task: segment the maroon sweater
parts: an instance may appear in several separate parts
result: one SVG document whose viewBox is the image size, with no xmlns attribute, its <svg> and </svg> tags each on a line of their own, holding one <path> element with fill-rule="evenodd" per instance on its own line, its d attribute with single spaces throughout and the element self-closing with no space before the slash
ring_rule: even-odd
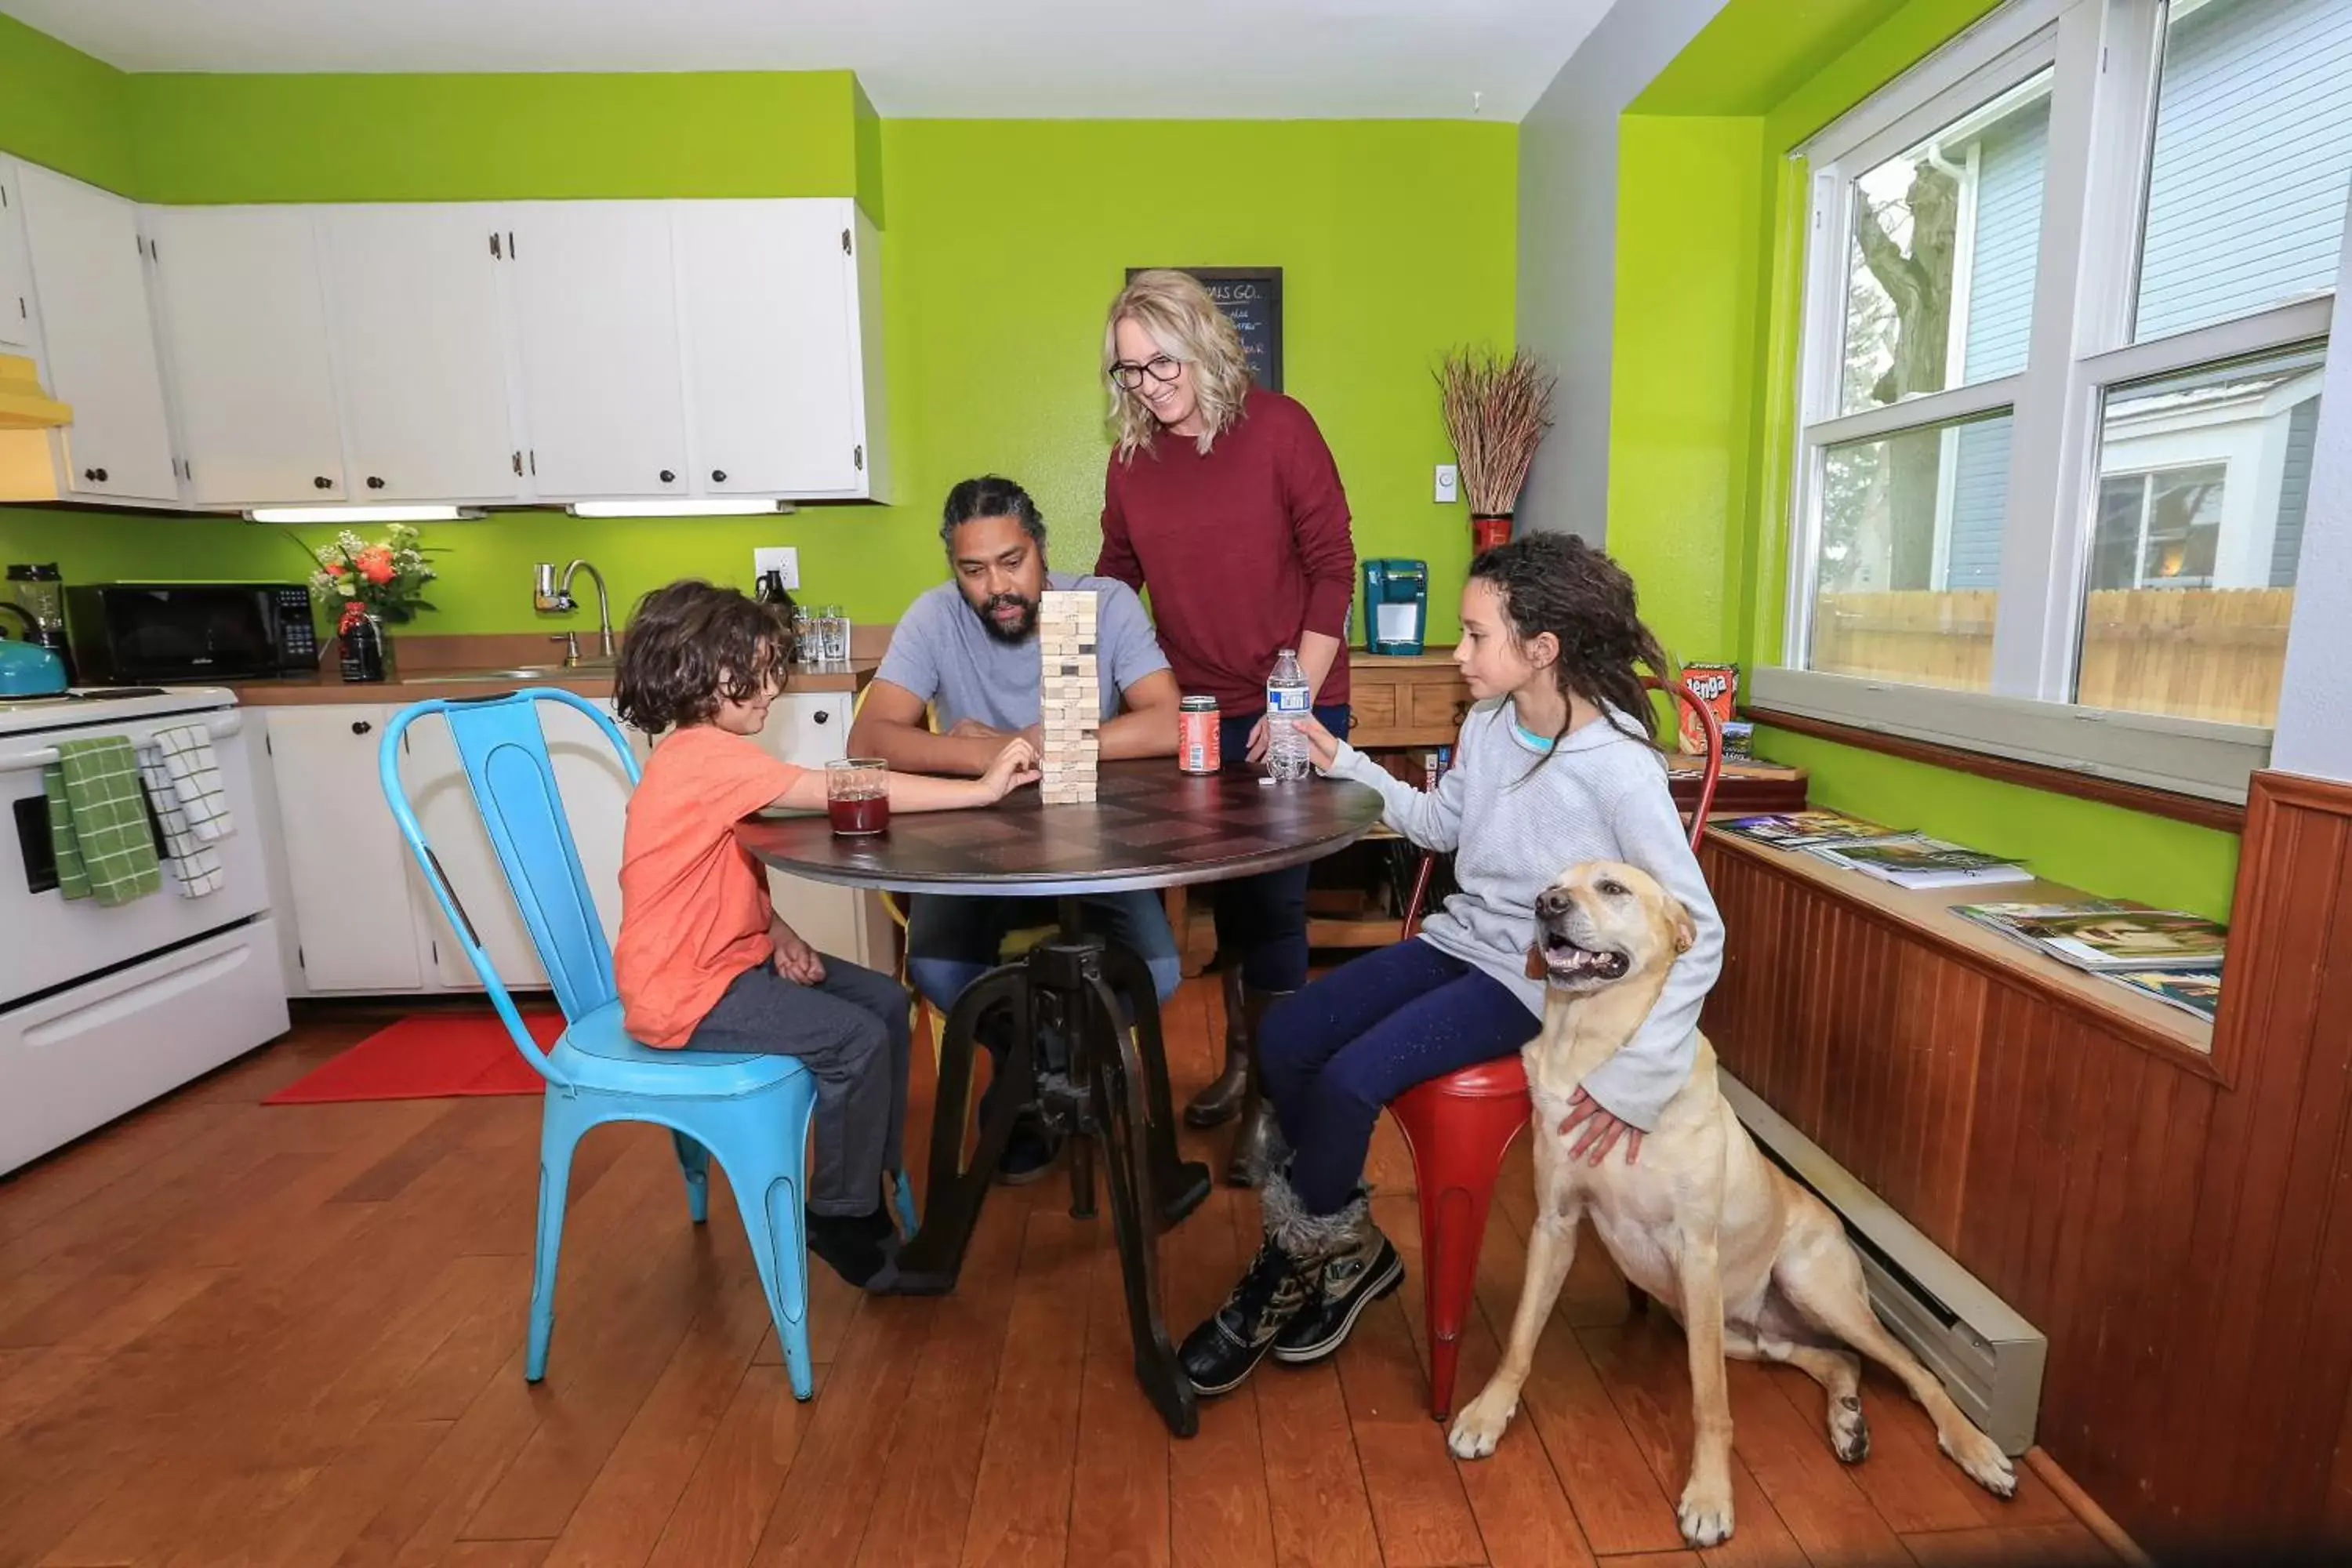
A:
<svg viewBox="0 0 2352 1568">
<path fill-rule="evenodd" d="M 1097 573 L 1149 592 L 1158 638 L 1184 693 L 1213 695 L 1227 717 L 1258 711 L 1277 652 L 1311 630 L 1346 641 L 1355 562 L 1347 501 L 1333 458 L 1308 412 L 1289 397 L 1252 387 L 1240 419 L 1222 432 L 1205 457 L 1190 438 L 1160 431 L 1151 448 L 1109 461 Z M 1344 703 L 1349 698 L 1349 666 L 1344 648 L 1316 697 L 1318 703 Z"/>
</svg>

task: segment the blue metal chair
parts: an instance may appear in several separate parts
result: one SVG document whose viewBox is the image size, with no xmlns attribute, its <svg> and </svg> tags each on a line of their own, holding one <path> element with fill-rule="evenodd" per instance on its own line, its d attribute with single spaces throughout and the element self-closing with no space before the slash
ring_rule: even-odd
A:
<svg viewBox="0 0 2352 1568">
<path fill-rule="evenodd" d="M 816 1092 L 814 1075 L 790 1057 L 677 1052 L 644 1047 L 625 1035 L 608 949 L 561 800 L 535 704 L 553 701 L 587 714 L 610 739 L 633 786 L 640 773 L 622 731 L 600 708 L 561 689 L 533 688 L 477 699 L 422 701 L 402 710 L 386 728 L 378 755 L 382 787 L 398 826 L 517 1047 L 545 1080 L 535 1267 L 525 1370 L 530 1382 L 543 1377 L 551 1332 L 553 1299 L 572 1150 L 587 1130 L 608 1121 L 647 1121 L 670 1129 L 684 1174 L 691 1221 L 707 1220 L 709 1161 L 715 1153 L 734 1191 L 797 1399 L 813 1395 L 803 1212 L 806 1142 Z M 437 713 L 447 724 L 484 825 L 568 1026 L 552 1047 L 543 1051 L 531 1037 L 423 833 L 398 777 L 403 734 L 414 721 Z M 905 1173 L 896 1191 L 899 1218 L 909 1235 L 918 1224 Z"/>
</svg>

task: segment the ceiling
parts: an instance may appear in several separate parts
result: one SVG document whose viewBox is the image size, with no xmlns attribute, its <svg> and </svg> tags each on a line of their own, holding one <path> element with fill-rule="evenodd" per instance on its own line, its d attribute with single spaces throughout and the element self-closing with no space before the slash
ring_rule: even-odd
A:
<svg viewBox="0 0 2352 1568">
<path fill-rule="evenodd" d="M 1612 0 L 0 0 L 0 10 L 118 67 L 133 71 L 313 72 L 854 69 L 885 117 L 1095 118 L 1522 118 Z"/>
</svg>

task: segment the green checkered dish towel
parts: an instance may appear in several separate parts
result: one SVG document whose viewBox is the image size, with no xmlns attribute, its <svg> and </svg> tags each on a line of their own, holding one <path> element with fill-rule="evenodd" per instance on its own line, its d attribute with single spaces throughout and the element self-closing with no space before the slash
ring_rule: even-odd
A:
<svg viewBox="0 0 2352 1568">
<path fill-rule="evenodd" d="M 60 890 L 67 900 L 92 898 L 102 906 L 117 906 L 161 890 L 162 874 L 137 758 L 130 741 L 120 736 L 58 742 L 59 762 L 44 769 L 44 784 Z"/>
</svg>

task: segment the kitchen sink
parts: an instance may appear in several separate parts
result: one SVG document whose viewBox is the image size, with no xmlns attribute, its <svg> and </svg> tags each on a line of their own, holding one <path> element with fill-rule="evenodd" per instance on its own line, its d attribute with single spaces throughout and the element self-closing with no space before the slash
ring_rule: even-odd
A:
<svg viewBox="0 0 2352 1568">
<path fill-rule="evenodd" d="M 614 673 L 614 665 L 584 661 L 574 668 L 557 665 L 505 668 L 487 670 L 422 671 L 404 676 L 400 684 L 476 683 L 534 683 L 552 680 L 610 678 Z"/>
</svg>

